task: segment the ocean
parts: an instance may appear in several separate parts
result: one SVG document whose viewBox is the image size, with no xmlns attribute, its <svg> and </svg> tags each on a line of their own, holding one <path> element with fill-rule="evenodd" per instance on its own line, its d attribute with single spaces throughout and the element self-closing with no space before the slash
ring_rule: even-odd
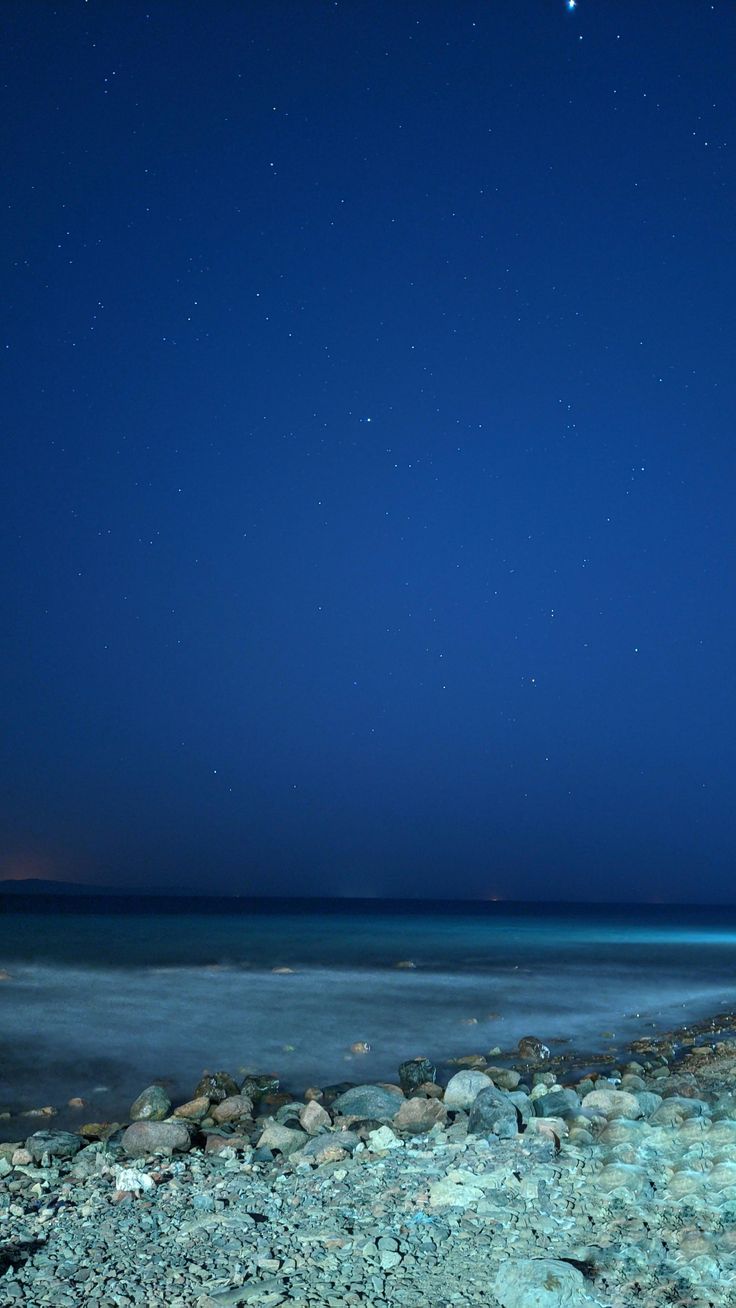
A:
<svg viewBox="0 0 736 1308">
<path fill-rule="evenodd" d="M 53 898 L 12 894 L 0 898 L 0 966 L 9 976 L 0 982 L 0 1111 L 52 1105 L 60 1109 L 58 1125 L 74 1120 L 63 1107 L 72 1095 L 88 1100 L 84 1120 L 116 1120 L 143 1087 L 160 1078 L 175 1098 L 187 1099 L 203 1069 L 273 1073 L 299 1096 L 308 1085 L 395 1078 L 399 1061 L 422 1053 L 435 1060 L 496 1049 L 511 1054 L 521 1035 L 538 1035 L 555 1049 L 575 1049 L 581 1058 L 619 1047 L 629 1041 L 736 1005 L 736 909 L 719 907 L 595 906 L 350 901 L 269 901 L 120 897 Z M 18 1138 L 18 1122 L 0 1120 L 0 1138 Z M 350 1051 L 358 1041 L 370 1047 L 364 1054 Z"/>
</svg>

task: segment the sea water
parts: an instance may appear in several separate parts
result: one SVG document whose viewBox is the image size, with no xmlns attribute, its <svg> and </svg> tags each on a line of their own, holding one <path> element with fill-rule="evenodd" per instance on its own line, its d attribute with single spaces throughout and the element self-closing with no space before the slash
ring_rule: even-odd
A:
<svg viewBox="0 0 736 1308">
<path fill-rule="evenodd" d="M 164 1081 L 173 1098 L 188 1099 L 203 1068 L 273 1073 L 299 1095 L 308 1085 L 395 1078 L 399 1061 L 421 1053 L 435 1060 L 496 1049 L 511 1052 L 522 1035 L 535 1034 L 557 1049 L 575 1049 L 583 1057 L 736 1004 L 736 911 L 728 909 L 546 905 L 307 902 L 137 898 L 33 899 L 12 895 L 0 900 L 0 966 L 10 975 L 0 983 L 0 1111 L 52 1105 L 62 1109 L 57 1122 L 70 1122 L 63 1105 L 74 1095 L 89 1101 L 84 1119 L 111 1120 L 123 1113 L 134 1096 L 154 1079 Z M 1 1136 L 16 1138 L 18 1121 L 0 1121 Z M 358 1042 L 369 1047 L 364 1054 L 350 1050 Z"/>
</svg>

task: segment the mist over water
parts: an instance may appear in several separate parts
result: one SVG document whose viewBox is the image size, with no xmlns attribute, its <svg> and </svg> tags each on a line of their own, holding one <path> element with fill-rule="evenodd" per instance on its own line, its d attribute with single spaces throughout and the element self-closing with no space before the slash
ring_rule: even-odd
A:
<svg viewBox="0 0 736 1308">
<path fill-rule="evenodd" d="M 736 1003 L 736 916 L 731 911 L 522 909 L 511 907 L 413 910 L 340 906 L 340 911 L 209 911 L 205 902 L 194 912 L 170 905 L 155 912 L 95 905 L 71 912 L 69 903 L 56 915 L 15 903 L 3 916 L 0 963 L 11 975 L 0 986 L 0 1107 L 62 1106 L 74 1094 L 90 1101 L 83 1120 L 116 1118 L 144 1086 L 161 1078 L 175 1096 L 187 1099 L 204 1067 L 273 1072 L 298 1094 L 309 1084 L 395 1078 L 399 1061 L 419 1053 L 440 1060 L 454 1055 L 512 1049 L 524 1033 L 585 1052 L 597 1051 Z M 5 1138 L 18 1136 L 18 1122 L 1 1123 Z M 355 1041 L 369 1042 L 369 1054 L 350 1054 Z M 401 960 L 414 962 L 414 969 L 396 969 Z M 275 967 L 293 967 L 293 973 L 275 974 Z"/>
</svg>

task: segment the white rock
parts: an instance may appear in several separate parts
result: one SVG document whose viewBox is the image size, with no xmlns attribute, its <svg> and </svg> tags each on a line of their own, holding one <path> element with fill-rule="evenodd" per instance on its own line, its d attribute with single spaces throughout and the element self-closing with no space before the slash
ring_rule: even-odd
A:
<svg viewBox="0 0 736 1308">
<path fill-rule="evenodd" d="M 578 1269 L 565 1262 L 544 1258 L 538 1259 L 513 1259 L 501 1264 L 492 1287 L 501 1308 L 583 1308 L 597 1303 L 586 1294 L 586 1281 Z"/>
<path fill-rule="evenodd" d="M 452 1076 L 445 1090 L 443 1101 L 447 1109 L 456 1110 L 466 1110 L 471 1108 L 480 1091 L 486 1089 L 492 1083 L 485 1073 L 472 1069 L 464 1069 Z"/>
<path fill-rule="evenodd" d="M 155 1184 L 152 1176 L 148 1173 L 135 1168 L 117 1168 L 115 1175 L 115 1184 L 118 1191 L 137 1193 L 148 1191 L 154 1188 Z"/>
<path fill-rule="evenodd" d="M 394 1133 L 388 1125 L 384 1125 L 369 1132 L 368 1137 L 370 1144 L 370 1148 L 374 1151 L 381 1151 L 403 1147 L 403 1143 Z"/>
</svg>

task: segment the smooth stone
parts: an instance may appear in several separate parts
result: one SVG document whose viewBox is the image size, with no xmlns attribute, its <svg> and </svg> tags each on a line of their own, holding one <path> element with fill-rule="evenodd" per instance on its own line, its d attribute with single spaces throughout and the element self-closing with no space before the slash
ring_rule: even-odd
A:
<svg viewBox="0 0 736 1308">
<path fill-rule="evenodd" d="M 170 1115 L 171 1109 L 171 1103 L 163 1088 L 154 1084 L 143 1090 L 130 1107 L 129 1114 L 131 1121 L 141 1120 L 146 1121 L 161 1121 Z"/>
<path fill-rule="evenodd" d="M 191 1138 L 189 1130 L 184 1121 L 136 1121 L 127 1128 L 122 1137 L 122 1148 L 131 1156 L 145 1156 L 151 1154 L 170 1154 L 174 1152 L 187 1152 L 191 1147 Z"/>
<path fill-rule="evenodd" d="M 519 1072 L 514 1069 L 490 1066 L 485 1069 L 486 1074 L 498 1088 L 507 1091 L 515 1091 L 519 1085 L 521 1080 L 521 1076 Z"/>
<path fill-rule="evenodd" d="M 204 1096 L 200 1096 L 181 1105 L 174 1109 L 173 1116 L 193 1121 L 201 1121 L 209 1112 L 210 1107 L 209 1100 Z"/>
<path fill-rule="evenodd" d="M 85 1141 L 77 1134 L 59 1130 L 46 1130 L 35 1132 L 25 1142 L 25 1148 L 33 1163 L 40 1164 L 45 1154 L 51 1158 L 68 1159 L 74 1157 L 84 1145 Z"/>
<path fill-rule="evenodd" d="M 446 1088 L 443 1101 L 446 1109 L 454 1111 L 470 1109 L 478 1095 L 481 1091 L 487 1089 L 491 1083 L 485 1073 L 474 1069 L 465 1069 L 451 1076 Z"/>
<path fill-rule="evenodd" d="M 599 1189 L 605 1192 L 621 1188 L 636 1193 L 642 1190 L 647 1182 L 647 1175 L 643 1168 L 636 1165 L 619 1162 L 606 1165 L 598 1175 L 596 1183 Z"/>
<path fill-rule="evenodd" d="M 343 1116 L 379 1120 L 393 1120 L 403 1101 L 403 1094 L 399 1089 L 389 1090 L 382 1086 L 366 1084 L 353 1087 L 340 1094 L 334 1099 L 332 1106 L 335 1111 Z"/>
<path fill-rule="evenodd" d="M 667 1097 L 648 1118 L 649 1122 L 654 1125 L 672 1126 L 694 1117 L 710 1115 L 710 1106 L 704 1101 L 695 1098 L 676 1096 Z"/>
<path fill-rule="evenodd" d="M 582 1107 L 589 1110 L 593 1109 L 608 1119 L 615 1118 L 627 1118 L 633 1120 L 642 1116 L 642 1109 L 636 1097 L 630 1093 L 607 1086 L 588 1093 L 582 1101 Z"/>
<path fill-rule="evenodd" d="M 486 1088 L 482 1089 L 475 1098 L 471 1107 L 468 1128 L 469 1134 L 483 1136 L 487 1138 L 492 1135 L 504 1138 L 516 1137 L 518 1130 L 517 1109 L 505 1093 L 497 1089 L 493 1084 L 489 1084 Z"/>
<path fill-rule="evenodd" d="M 211 1111 L 211 1115 L 214 1121 L 219 1123 L 228 1122 L 235 1122 L 245 1119 L 251 1119 L 253 1112 L 253 1105 L 251 1100 L 247 1095 L 241 1093 L 229 1096 L 213 1107 Z"/>
</svg>

